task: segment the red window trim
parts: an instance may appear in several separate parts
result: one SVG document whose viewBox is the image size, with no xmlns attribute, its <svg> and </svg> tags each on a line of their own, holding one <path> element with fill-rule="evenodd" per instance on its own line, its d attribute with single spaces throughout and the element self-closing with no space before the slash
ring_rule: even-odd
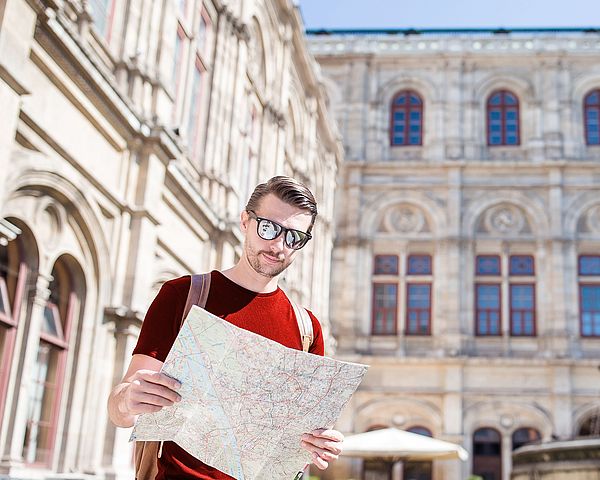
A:
<svg viewBox="0 0 600 480">
<path fill-rule="evenodd" d="M 589 143 L 589 135 L 588 114 L 588 109 L 595 108 L 598 110 L 599 118 L 599 123 L 598 127 L 599 131 L 598 133 L 600 136 L 600 88 L 596 88 L 598 89 L 593 89 L 586 94 L 583 99 L 583 120 L 585 131 L 585 142 L 587 146 L 591 146 L 595 147 L 599 144 L 593 144 Z M 599 98 L 598 105 L 587 105 L 587 98 L 594 93 L 597 93 Z"/>
<path fill-rule="evenodd" d="M 475 264 L 475 268 L 474 275 L 480 277 L 480 276 L 491 277 L 500 277 L 502 274 L 502 260 L 501 255 L 497 254 L 478 254 L 476 255 Z M 498 263 L 500 268 L 498 273 L 478 273 L 477 271 L 477 267 L 478 259 L 481 257 L 493 257 L 498 259 Z"/>
<path fill-rule="evenodd" d="M 501 282 L 476 282 L 475 285 L 474 306 L 475 318 L 474 317 L 475 325 L 475 335 L 478 337 L 501 337 L 502 335 L 502 286 Z M 479 333 L 479 326 L 478 315 L 479 311 L 478 304 L 478 285 L 493 285 L 499 287 L 499 308 L 497 309 L 498 313 L 498 333 Z M 495 309 L 481 309 L 488 311 L 488 312 L 497 310 Z M 488 320 L 488 326 L 489 324 L 489 318 Z"/>
<path fill-rule="evenodd" d="M 533 282 L 511 282 L 509 285 L 509 307 L 510 331 L 510 335 L 514 337 L 533 337 L 537 336 L 537 317 L 536 312 L 537 308 L 536 293 L 536 284 Z M 513 312 L 520 311 L 521 313 L 531 311 L 529 310 L 520 309 L 515 311 L 512 306 L 512 286 L 531 286 L 533 293 L 533 306 L 531 310 L 532 314 L 533 318 L 533 333 L 529 334 L 518 334 L 514 333 L 513 326 Z"/>
<path fill-rule="evenodd" d="M 577 258 L 577 272 L 578 276 L 587 277 L 600 277 L 600 275 L 592 274 L 582 274 L 581 271 L 580 263 L 581 261 L 581 257 L 593 257 L 600 258 L 600 255 L 596 254 L 594 254 L 580 253 Z"/>
<path fill-rule="evenodd" d="M 508 262 L 509 275 L 511 276 L 522 277 L 528 277 L 535 276 L 536 274 L 536 267 L 535 256 L 531 254 L 523 254 L 515 253 L 509 255 Z M 532 273 L 522 274 L 515 274 L 511 272 L 511 258 L 516 256 L 521 257 L 529 257 L 532 259 L 532 263 L 533 267 Z"/>
<path fill-rule="evenodd" d="M 63 348 L 54 341 L 49 341 L 44 337 L 54 338 L 40 333 L 40 342 L 46 342 L 59 349 L 57 353 L 57 371 L 55 385 L 55 396 L 52 407 L 52 411 L 49 422 L 42 422 L 48 424 L 48 431 L 49 441 L 46 460 L 42 462 L 25 463 L 26 465 L 35 466 L 42 466 L 46 467 L 50 465 L 52 460 L 56 443 L 56 436 L 61 403 L 64 386 L 64 380 L 66 372 L 66 365 L 70 332 L 74 314 L 79 302 L 75 293 L 71 292 L 69 299 L 65 318 Z"/>
<path fill-rule="evenodd" d="M 587 286 L 595 287 L 600 288 L 600 283 L 596 282 L 579 282 L 579 327 L 579 331 L 580 337 L 585 338 L 600 338 L 600 335 L 583 335 L 583 321 L 582 317 L 583 312 L 582 297 L 582 287 Z M 596 312 L 595 310 L 592 312 Z"/>
<path fill-rule="evenodd" d="M 17 331 L 21 307 L 25 290 L 26 281 L 28 276 L 29 270 L 25 263 L 21 262 L 19 269 L 13 302 L 11 310 L 13 317 L 11 321 L 6 323 L 6 327 L 0 324 L 0 328 L 7 328 L 8 331 L 4 339 L 5 344 L 3 350 L 2 356 L 0 360 L 5 367 L 6 374 L 4 378 L 0 377 L 0 419 L 4 412 L 6 397 L 8 390 L 8 382 L 16 340 Z"/>
<path fill-rule="evenodd" d="M 371 336 L 390 336 L 397 335 L 398 311 L 398 282 L 372 282 L 372 301 L 371 324 Z M 390 309 L 384 308 L 377 308 L 375 300 L 375 287 L 378 285 L 396 285 L 396 296 L 394 310 L 393 331 L 383 333 L 375 331 L 375 315 L 376 311 L 381 310 L 387 311 Z"/>
<path fill-rule="evenodd" d="M 432 282 L 406 282 L 406 292 L 405 299 L 406 297 L 405 305 L 406 303 L 405 322 L 405 335 L 410 336 L 430 336 L 432 329 L 432 292 L 433 288 L 432 286 Z M 414 285 L 425 285 L 429 286 L 429 309 L 419 308 L 409 308 L 409 288 Z M 409 332 L 409 314 L 414 311 L 421 312 L 427 311 L 429 315 L 429 318 L 427 326 L 427 333 L 417 332 Z M 417 324 L 419 324 L 419 320 L 417 320 Z"/>
<path fill-rule="evenodd" d="M 429 253 L 412 252 L 406 256 L 406 276 L 434 276 L 434 268 L 432 255 Z M 431 269 L 430 273 L 409 273 L 409 267 L 410 257 L 417 256 L 429 257 Z"/>
<path fill-rule="evenodd" d="M 520 146 L 520 101 L 518 96 L 510 90 L 504 89 L 500 89 L 491 92 L 486 101 L 486 117 L 487 143 L 488 147 L 515 147 Z M 515 144 L 506 144 L 506 130 L 505 117 L 506 109 L 509 108 L 516 108 L 516 119 L 517 129 L 516 133 L 517 141 Z M 501 135 L 502 139 L 500 144 L 491 144 L 491 134 L 489 116 L 490 109 L 500 109 L 501 115 Z M 516 98 L 516 107 L 511 105 L 506 105 L 504 101 L 504 95 L 508 93 Z M 497 94 L 502 94 L 502 99 L 500 105 L 491 105 L 490 102 L 491 98 Z"/>
<path fill-rule="evenodd" d="M 399 255 L 395 254 L 377 254 L 374 256 L 373 267 L 373 275 L 379 275 L 386 276 L 384 275 L 394 276 L 398 276 L 400 272 L 399 271 L 399 266 L 400 264 L 399 259 Z M 396 273 L 389 273 L 377 272 L 376 269 L 377 261 L 377 257 L 395 257 L 396 261 Z"/>
<path fill-rule="evenodd" d="M 424 115 L 424 104 L 423 97 L 416 91 L 411 89 L 399 90 L 394 96 L 393 96 L 390 107 L 389 138 L 391 147 L 417 147 L 423 145 Z M 411 110 L 410 99 L 410 94 L 417 96 L 421 102 L 418 106 L 420 114 L 420 119 L 419 144 L 411 144 L 409 138 L 409 129 L 405 128 L 405 132 L 404 143 L 394 143 L 394 111 L 401 110 L 405 111 L 405 127 L 409 127 L 410 127 L 409 114 Z M 406 106 L 397 108 L 395 104 L 396 99 L 402 95 L 406 95 L 409 101 L 407 102 Z"/>
<path fill-rule="evenodd" d="M 199 49 L 197 43 L 196 44 L 197 55 L 202 59 L 203 65 L 208 65 L 208 59 L 204 60 L 207 57 L 208 47 L 212 40 L 213 28 L 213 23 L 211 18 L 204 6 L 201 6 L 200 11 L 200 17 L 203 18 L 206 26 L 205 42 L 201 49 Z M 198 32 L 195 33 L 198 34 Z"/>
</svg>

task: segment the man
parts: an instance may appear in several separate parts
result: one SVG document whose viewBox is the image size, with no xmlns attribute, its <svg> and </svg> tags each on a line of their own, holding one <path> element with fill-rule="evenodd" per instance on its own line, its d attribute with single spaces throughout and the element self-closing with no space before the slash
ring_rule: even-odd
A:
<svg viewBox="0 0 600 480">
<path fill-rule="evenodd" d="M 242 256 L 236 265 L 228 270 L 211 272 L 211 284 L 205 308 L 210 312 L 236 325 L 264 336 L 291 348 L 302 350 L 302 345 L 298 326 L 291 303 L 278 285 L 278 277 L 291 263 L 310 239 L 317 212 L 316 202 L 309 189 L 292 178 L 277 176 L 256 187 L 241 215 L 240 228 L 245 237 Z M 138 414 L 158 411 L 179 401 L 178 382 L 159 371 L 177 335 L 190 286 L 190 277 L 186 276 L 166 282 L 148 310 L 131 362 L 122 382 L 113 389 L 109 398 L 109 415 L 114 424 L 121 427 L 132 427 Z M 172 442 L 165 442 L 158 464 L 159 470 L 157 478 L 231 479 L 231 477 L 199 461 Z M 311 455 L 313 463 L 320 469 L 325 469 L 341 452 L 343 435 L 335 430 L 320 429 L 303 435 L 298 441 Z M 324 348 L 321 328 L 316 318 L 309 312 L 313 327 L 314 339 L 309 352 L 323 356 Z"/>
</svg>

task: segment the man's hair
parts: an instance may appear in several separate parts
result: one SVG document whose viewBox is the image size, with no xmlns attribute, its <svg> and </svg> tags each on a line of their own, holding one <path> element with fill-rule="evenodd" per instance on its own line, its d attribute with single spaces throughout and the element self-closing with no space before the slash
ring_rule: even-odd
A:
<svg viewBox="0 0 600 480">
<path fill-rule="evenodd" d="M 308 232 L 312 230 L 314 224 L 318 213 L 316 201 L 310 190 L 302 183 L 290 177 L 284 176 L 275 176 L 266 182 L 257 185 L 249 199 L 246 206 L 246 211 L 256 211 L 262 198 L 269 194 L 273 194 L 280 200 L 300 209 L 308 211 L 312 217 Z"/>
</svg>

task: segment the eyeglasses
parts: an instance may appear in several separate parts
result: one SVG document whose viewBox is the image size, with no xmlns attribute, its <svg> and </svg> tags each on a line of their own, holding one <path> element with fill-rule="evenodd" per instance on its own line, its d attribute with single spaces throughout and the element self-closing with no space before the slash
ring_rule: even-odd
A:
<svg viewBox="0 0 600 480">
<path fill-rule="evenodd" d="M 250 217 L 256 219 L 257 223 L 257 233 L 259 237 L 265 240 L 272 240 L 278 237 L 283 231 L 284 235 L 284 242 L 287 247 L 294 250 L 298 250 L 304 247 L 306 244 L 312 237 L 309 233 L 293 229 L 289 229 L 269 219 L 258 217 L 254 211 L 248 211 Z"/>
</svg>

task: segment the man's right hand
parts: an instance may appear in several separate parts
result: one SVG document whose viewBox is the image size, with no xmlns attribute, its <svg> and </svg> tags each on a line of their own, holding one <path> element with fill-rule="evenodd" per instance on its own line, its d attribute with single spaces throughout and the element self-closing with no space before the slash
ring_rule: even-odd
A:
<svg viewBox="0 0 600 480">
<path fill-rule="evenodd" d="M 178 381 L 162 373 L 151 370 L 137 370 L 129 380 L 129 385 L 124 389 L 123 396 L 123 402 L 119 402 L 119 409 L 122 414 L 127 415 L 138 415 L 142 413 L 150 413 L 157 412 L 166 406 L 170 406 L 181 400 L 181 396 L 176 391 L 182 386 Z"/>
<path fill-rule="evenodd" d="M 163 362 L 146 355 L 134 354 L 127 370 L 121 382 L 112 389 L 108 402 L 108 412 L 111 420 L 117 427 L 132 427 L 138 414 L 156 412 L 181 400 L 180 396 L 177 391 L 181 385 L 176 380 L 160 372 Z"/>
</svg>

